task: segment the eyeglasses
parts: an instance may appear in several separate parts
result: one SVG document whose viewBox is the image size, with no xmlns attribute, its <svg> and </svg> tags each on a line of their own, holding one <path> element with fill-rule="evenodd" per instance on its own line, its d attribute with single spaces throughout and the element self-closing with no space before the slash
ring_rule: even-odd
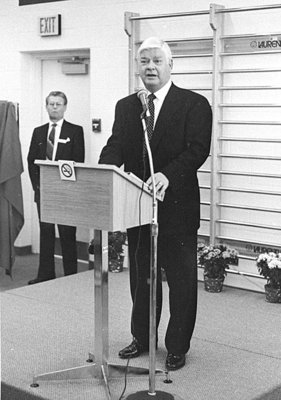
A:
<svg viewBox="0 0 281 400">
<path fill-rule="evenodd" d="M 56 107 L 60 107 L 64 105 L 63 103 L 51 102 L 47 104 L 49 105 L 47 106 L 53 107 L 58 106 Z"/>
</svg>

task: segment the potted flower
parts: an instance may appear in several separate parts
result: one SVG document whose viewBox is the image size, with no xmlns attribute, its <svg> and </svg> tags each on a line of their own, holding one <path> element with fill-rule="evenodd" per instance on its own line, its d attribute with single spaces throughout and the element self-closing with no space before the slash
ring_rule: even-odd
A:
<svg viewBox="0 0 281 400">
<path fill-rule="evenodd" d="M 277 303 L 277 302 L 281 303 L 281 253 L 267 252 L 269 253 L 260 253 L 256 260 L 256 263 L 259 273 L 267 279 L 267 284 L 265 284 L 266 301 L 271 302 Z"/>
<path fill-rule="evenodd" d="M 109 232 L 108 235 L 108 253 L 109 267 L 109 271 L 114 272 L 119 272 L 123 271 L 124 253 L 124 247 L 126 240 L 127 237 L 126 232 L 117 231 L 115 232 Z"/>
<path fill-rule="evenodd" d="M 110 272 L 123 272 L 124 252 L 124 246 L 126 242 L 127 237 L 126 232 L 116 231 L 114 232 L 108 232 L 108 267 Z M 89 254 L 94 254 L 94 239 L 92 239 L 90 243 L 88 248 Z"/>
<path fill-rule="evenodd" d="M 205 244 L 199 243 L 197 248 L 198 262 L 204 269 L 204 280 L 205 290 L 207 291 L 216 293 L 221 292 L 224 280 L 227 273 L 227 269 L 229 264 L 233 264 L 237 265 L 238 261 L 238 253 L 235 249 L 231 249 L 228 247 L 222 244 L 206 246 Z"/>
</svg>

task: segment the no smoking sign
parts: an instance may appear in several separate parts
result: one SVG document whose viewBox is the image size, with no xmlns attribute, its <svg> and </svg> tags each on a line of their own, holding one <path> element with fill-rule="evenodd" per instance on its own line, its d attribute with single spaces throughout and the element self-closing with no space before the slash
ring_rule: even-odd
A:
<svg viewBox="0 0 281 400">
<path fill-rule="evenodd" d="M 72 161 L 59 161 L 59 165 L 60 175 L 61 180 L 67 180 L 76 181 L 75 171 L 74 166 L 74 162 Z"/>
</svg>

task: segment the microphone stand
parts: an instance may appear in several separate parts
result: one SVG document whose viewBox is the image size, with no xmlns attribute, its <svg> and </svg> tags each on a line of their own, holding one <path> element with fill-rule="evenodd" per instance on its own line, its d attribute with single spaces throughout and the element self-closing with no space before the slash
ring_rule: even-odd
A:
<svg viewBox="0 0 281 400">
<path fill-rule="evenodd" d="M 156 305 L 157 297 L 156 299 L 157 279 L 157 250 L 158 228 L 158 206 L 155 181 L 153 159 L 150 145 L 147 132 L 147 128 L 145 118 L 148 110 L 144 110 L 140 116 L 142 122 L 145 142 L 147 151 L 152 184 L 152 210 L 151 233 L 150 265 L 150 319 L 149 334 L 150 338 L 149 345 L 149 390 L 136 392 L 127 396 L 124 400 L 151 400 L 153 395 L 153 400 L 182 400 L 181 398 L 162 391 L 155 391 L 156 359 Z M 167 378 L 164 382 L 169 383 L 173 382 L 168 378 L 168 372 L 162 371 L 167 374 Z"/>
</svg>

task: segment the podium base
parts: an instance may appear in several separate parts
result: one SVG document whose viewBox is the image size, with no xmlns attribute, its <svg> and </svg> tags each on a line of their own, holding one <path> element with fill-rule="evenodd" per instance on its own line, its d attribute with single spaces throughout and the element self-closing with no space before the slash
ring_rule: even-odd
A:
<svg viewBox="0 0 281 400">
<path fill-rule="evenodd" d="M 70 368 L 62 370 L 54 371 L 34 376 L 33 379 L 33 385 L 40 386 L 36 384 L 40 381 L 51 381 L 79 379 L 93 378 L 102 380 L 107 381 L 108 379 L 115 378 L 123 377 L 126 372 L 128 376 L 149 375 L 149 369 L 140 367 L 128 366 L 113 364 L 108 364 L 104 366 L 93 363 L 94 364 Z M 157 369 L 155 374 L 163 374 L 166 373 L 162 370 Z"/>
<path fill-rule="evenodd" d="M 127 366 L 115 364 L 110 364 L 102 365 L 98 363 L 92 363 L 94 364 L 54 371 L 50 372 L 39 375 L 33 377 L 33 382 L 30 386 L 34 388 L 40 387 L 38 381 L 51 381 L 80 379 L 93 378 L 103 382 L 106 391 L 107 399 L 111 399 L 110 391 L 109 386 L 109 380 L 112 378 L 117 378 L 124 377 L 125 373 L 129 376 L 134 376 L 149 375 L 149 369 L 140 367 Z M 155 372 L 157 374 L 165 374 L 163 370 L 156 369 Z M 161 396 L 161 400 L 165 400 L 167 399 Z M 170 399 L 174 399 L 173 397 Z"/>
<path fill-rule="evenodd" d="M 179 397 L 175 395 L 171 394 L 161 391 L 156 391 L 155 394 L 150 394 L 149 392 L 145 391 L 141 391 L 139 392 L 133 393 L 124 398 L 124 400 L 171 400 L 184 400 Z"/>
</svg>

